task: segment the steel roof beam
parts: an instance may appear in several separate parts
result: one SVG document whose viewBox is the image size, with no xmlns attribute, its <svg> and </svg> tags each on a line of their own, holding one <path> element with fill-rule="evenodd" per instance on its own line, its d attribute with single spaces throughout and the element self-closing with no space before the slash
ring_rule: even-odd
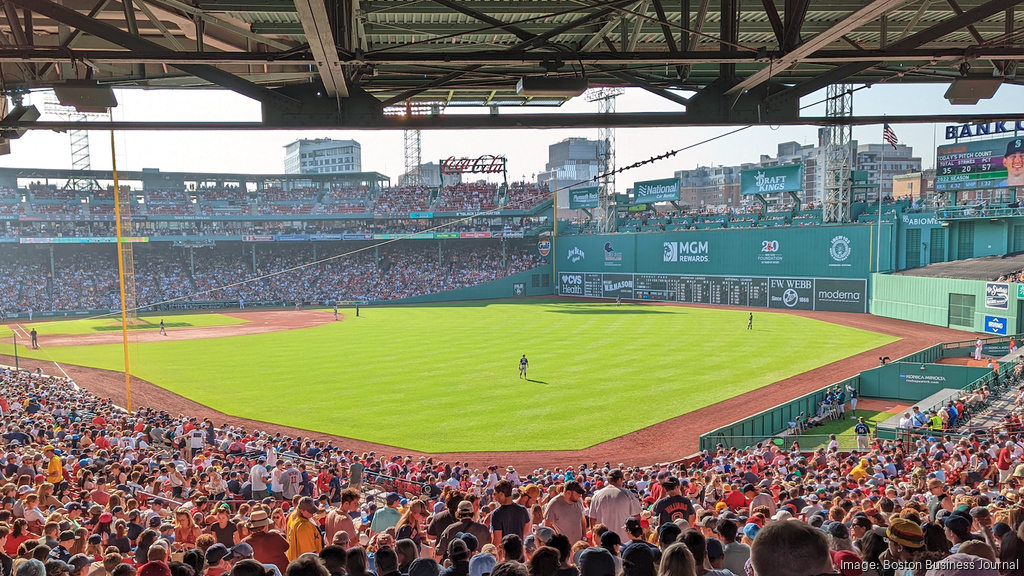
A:
<svg viewBox="0 0 1024 576">
<path fill-rule="evenodd" d="M 573 29 L 593 19 L 600 18 L 612 12 L 613 7 L 630 3 L 634 0 L 615 0 L 607 4 L 611 7 L 579 17 L 543 34 L 538 35 L 528 40 L 521 41 L 504 51 L 510 53 L 524 52 L 543 44 L 553 37 Z M 386 107 L 403 101 L 418 94 L 435 87 L 441 86 L 450 81 L 458 78 L 483 66 L 483 64 L 468 67 L 461 71 L 454 72 L 385 100 L 382 104 Z"/>
<path fill-rule="evenodd" d="M 0 47 L 0 62 L 21 62 L 47 63 L 89 60 L 94 62 L 166 64 L 170 65 L 200 63 L 223 65 L 238 64 L 307 65 L 314 63 L 312 56 L 306 52 L 288 53 L 262 52 L 128 51 L 104 49 L 68 49 L 58 46 Z M 822 50 L 806 58 L 805 63 L 823 64 L 843 62 L 927 62 L 932 60 L 987 59 L 1024 60 L 1024 51 L 1011 46 L 987 46 L 972 48 L 917 49 L 896 51 L 866 50 Z M 379 56 L 341 58 L 342 65 L 370 65 L 381 67 L 383 72 L 389 72 L 391 66 L 430 66 L 445 65 L 464 66 L 484 63 L 512 70 L 527 70 L 532 72 L 551 55 L 543 53 L 495 56 L 481 53 L 450 57 L 444 54 L 417 54 L 383 53 Z M 718 64 L 724 62 L 747 63 L 763 63 L 755 52 L 738 52 L 723 54 L 717 52 L 702 51 L 677 53 L 601 53 L 579 54 L 580 61 L 589 66 L 629 66 Z M 769 52 L 769 57 L 782 54 Z"/>
<path fill-rule="evenodd" d="M 90 18 L 74 10 L 54 3 L 49 0 L 6 0 L 10 3 L 43 15 L 130 50 L 151 51 L 165 51 L 160 45 L 146 39 L 135 36 L 114 26 L 98 20 Z M 212 66 L 203 64 L 179 64 L 174 66 L 184 72 L 252 98 L 270 106 L 295 114 L 302 109 L 300 102 L 292 98 L 281 95 L 275 92 Z M 171 51 L 164 52 L 173 55 Z"/>
<path fill-rule="evenodd" d="M 506 115 L 478 114 L 399 117 L 387 116 L 368 118 L 363 122 L 347 124 L 343 128 L 354 130 L 403 130 L 408 129 L 435 130 L 514 129 L 557 128 L 644 127 L 735 126 L 735 121 L 679 112 L 650 112 L 646 113 L 618 113 L 612 114 L 590 113 L 510 114 Z M 804 125 L 808 126 L 937 123 L 977 123 L 1024 120 L 1024 112 L 979 115 L 967 112 L 963 114 L 828 117 L 801 117 L 780 121 L 764 120 L 761 125 Z M 229 130 L 295 130 L 295 125 L 266 125 L 261 122 L 129 122 L 90 122 L 90 130 L 161 131 Z M 0 121 L 0 131 L 13 130 L 73 130 L 76 123 L 63 121 L 26 122 Z M 339 128 L 335 125 L 321 125 L 307 124 L 303 128 Z"/>
<path fill-rule="evenodd" d="M 874 20 L 885 12 L 908 2 L 908 0 L 873 0 L 870 4 L 848 16 L 835 24 L 827 31 L 812 38 L 756 73 L 749 76 L 728 90 L 725 94 L 735 99 L 745 92 L 761 84 L 769 79 L 771 75 L 785 70 L 798 63 L 814 52 L 825 47 L 866 23 Z M 799 32 L 787 31 L 787 40 Z"/>
<path fill-rule="evenodd" d="M 906 50 L 912 50 L 943 37 L 966 26 L 1023 3 L 1024 0 L 990 0 L 984 4 L 890 45 L 883 52 Z M 834 69 L 811 80 L 788 89 L 770 98 L 768 102 L 779 102 L 783 100 L 798 98 L 812 93 L 829 85 L 846 79 L 884 61 L 880 60 L 875 62 L 861 62 L 848 64 Z"/>
<path fill-rule="evenodd" d="M 347 98 L 349 93 L 345 77 L 324 0 L 294 0 L 301 24 L 327 95 L 332 98 L 342 97 Z"/>
</svg>

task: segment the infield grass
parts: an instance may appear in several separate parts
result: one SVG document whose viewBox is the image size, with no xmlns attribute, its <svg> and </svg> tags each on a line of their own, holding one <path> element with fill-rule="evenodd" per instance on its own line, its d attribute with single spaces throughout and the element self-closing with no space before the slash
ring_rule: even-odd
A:
<svg viewBox="0 0 1024 576">
<path fill-rule="evenodd" d="M 806 371 L 894 341 L 894 337 L 781 313 L 754 312 L 754 331 L 746 331 L 748 310 L 723 310 L 662 306 L 535 301 L 362 308 L 359 319 L 348 309 L 344 321 L 299 330 L 212 339 L 139 343 L 133 364 L 135 375 L 203 404 L 232 415 L 428 452 L 580 449 L 713 404 Z M 25 350 L 24 355 L 66 363 L 117 370 L 122 367 L 120 344 L 45 348 L 40 351 Z M 518 360 L 525 353 L 530 361 L 529 381 L 518 378 Z"/>
<path fill-rule="evenodd" d="M 47 334 L 76 335 L 112 332 L 120 332 L 122 328 L 120 315 L 99 318 L 91 318 L 72 320 L 61 320 L 23 324 L 27 332 L 34 327 L 40 335 Z M 129 330 L 159 330 L 159 320 L 163 319 L 168 330 L 176 328 L 189 328 L 234 325 L 249 323 L 247 320 L 221 314 L 212 313 L 208 314 L 193 314 L 138 317 L 139 323 L 129 325 Z"/>
</svg>

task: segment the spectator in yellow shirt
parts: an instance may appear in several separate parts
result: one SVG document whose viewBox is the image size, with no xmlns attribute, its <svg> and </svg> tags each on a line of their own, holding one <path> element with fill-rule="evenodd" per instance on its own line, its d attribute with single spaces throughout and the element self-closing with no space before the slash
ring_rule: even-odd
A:
<svg viewBox="0 0 1024 576">
<path fill-rule="evenodd" d="M 309 497 L 303 497 L 299 501 L 294 510 L 288 519 L 288 545 L 287 556 L 289 561 L 293 561 L 303 554 L 308 552 L 319 553 L 323 548 L 323 543 L 317 525 L 313 523 L 312 519 L 319 511 L 313 499 Z"/>
<path fill-rule="evenodd" d="M 55 455 L 55 447 L 51 445 L 46 445 L 43 449 L 43 456 L 48 459 L 47 470 L 47 482 L 49 482 L 59 489 L 61 484 L 64 480 L 62 462 L 59 456 Z"/>
</svg>

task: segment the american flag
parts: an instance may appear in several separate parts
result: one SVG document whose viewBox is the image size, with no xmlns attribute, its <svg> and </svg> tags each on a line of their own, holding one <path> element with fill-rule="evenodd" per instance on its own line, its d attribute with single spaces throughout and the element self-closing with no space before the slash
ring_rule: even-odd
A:
<svg viewBox="0 0 1024 576">
<path fill-rule="evenodd" d="M 896 134 L 890 126 L 886 123 L 883 130 L 883 139 L 888 143 L 896 150 L 898 142 L 898 138 Z"/>
</svg>

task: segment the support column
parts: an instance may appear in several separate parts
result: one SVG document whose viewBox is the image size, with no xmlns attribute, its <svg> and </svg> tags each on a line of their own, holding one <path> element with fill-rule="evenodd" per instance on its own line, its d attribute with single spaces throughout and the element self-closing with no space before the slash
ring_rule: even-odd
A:
<svg viewBox="0 0 1024 576">
<path fill-rule="evenodd" d="M 194 279 L 195 274 L 194 267 L 194 248 L 189 247 L 190 257 L 190 271 Z"/>
<path fill-rule="evenodd" d="M 53 245 L 50 245 L 49 249 L 50 261 L 51 277 L 55 282 L 55 266 L 54 249 Z"/>
</svg>

